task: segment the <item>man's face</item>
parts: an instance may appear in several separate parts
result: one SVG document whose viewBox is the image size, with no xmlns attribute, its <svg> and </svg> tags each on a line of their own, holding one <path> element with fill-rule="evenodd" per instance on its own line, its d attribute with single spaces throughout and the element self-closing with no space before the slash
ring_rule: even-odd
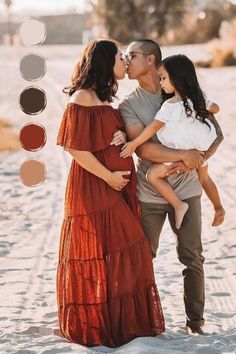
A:
<svg viewBox="0 0 236 354">
<path fill-rule="evenodd" d="M 126 59 L 126 71 L 128 75 L 129 79 L 137 79 L 137 80 L 148 72 L 150 67 L 148 64 L 148 53 L 143 53 L 144 51 L 141 47 L 140 43 L 138 43 L 132 42 L 128 47 L 126 51 L 126 55 L 128 56 L 128 59 Z"/>
</svg>

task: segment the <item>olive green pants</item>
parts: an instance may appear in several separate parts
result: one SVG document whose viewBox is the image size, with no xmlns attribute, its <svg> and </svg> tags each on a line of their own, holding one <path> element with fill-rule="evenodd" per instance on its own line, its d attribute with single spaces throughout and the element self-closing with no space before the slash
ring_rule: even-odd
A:
<svg viewBox="0 0 236 354">
<path fill-rule="evenodd" d="M 195 327 L 199 327 L 204 324 L 204 320 L 203 316 L 205 299 L 204 284 L 204 275 L 203 264 L 205 259 L 202 253 L 201 230 L 201 205 L 200 201 L 201 195 L 184 200 L 189 204 L 189 208 L 185 216 L 180 229 L 178 231 L 175 227 L 175 217 L 173 207 L 169 204 L 162 204 L 146 203 L 140 202 L 142 218 L 142 226 L 150 244 L 153 257 L 156 257 L 156 253 L 158 248 L 160 234 L 167 215 L 171 227 L 177 238 L 176 248 L 178 257 L 180 261 L 185 267 L 182 273 L 183 274 L 184 288 L 184 301 L 187 320 L 186 324 Z"/>
</svg>

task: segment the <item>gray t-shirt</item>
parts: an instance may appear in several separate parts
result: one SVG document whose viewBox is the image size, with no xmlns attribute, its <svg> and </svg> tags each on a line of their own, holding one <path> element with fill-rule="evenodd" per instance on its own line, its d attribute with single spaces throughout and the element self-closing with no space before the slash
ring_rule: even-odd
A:
<svg viewBox="0 0 236 354">
<path fill-rule="evenodd" d="M 141 123 L 146 126 L 153 121 L 156 112 L 160 109 L 161 103 L 161 95 L 151 93 L 138 86 L 134 91 L 123 99 L 119 105 L 119 109 L 126 126 L 129 126 L 133 124 Z M 202 188 L 198 178 L 197 172 L 194 170 L 190 172 L 182 174 L 175 174 L 167 177 L 167 181 L 173 188 L 180 199 L 183 200 L 195 196 L 199 196 L 202 192 Z M 146 179 L 146 173 L 152 162 L 138 158 L 137 166 L 138 192 L 138 196 L 140 201 L 147 203 L 165 204 L 168 203 L 148 182 Z M 159 142 L 155 134 L 151 139 L 152 142 L 160 143 Z"/>
</svg>

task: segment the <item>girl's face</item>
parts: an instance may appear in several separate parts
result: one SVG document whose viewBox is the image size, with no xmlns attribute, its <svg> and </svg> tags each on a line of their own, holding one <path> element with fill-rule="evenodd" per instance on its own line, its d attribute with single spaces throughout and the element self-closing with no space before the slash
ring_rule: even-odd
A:
<svg viewBox="0 0 236 354">
<path fill-rule="evenodd" d="M 175 92 L 175 89 L 170 80 L 169 75 L 163 66 L 160 66 L 158 70 L 158 72 L 160 79 L 160 83 L 161 87 L 167 94 L 171 94 Z"/>
<path fill-rule="evenodd" d="M 119 47 L 118 50 L 118 51 L 115 57 L 115 64 L 113 69 L 115 77 L 118 80 L 124 79 L 125 75 L 126 67 L 125 69 L 125 64 L 123 59 L 123 55 Z"/>
</svg>

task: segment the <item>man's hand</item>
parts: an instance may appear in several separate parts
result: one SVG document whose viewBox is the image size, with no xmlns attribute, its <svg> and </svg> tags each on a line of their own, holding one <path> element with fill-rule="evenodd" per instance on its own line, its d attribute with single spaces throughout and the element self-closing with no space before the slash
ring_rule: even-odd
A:
<svg viewBox="0 0 236 354">
<path fill-rule="evenodd" d="M 191 149 L 193 150 L 185 150 L 183 151 L 182 160 L 185 165 L 190 169 L 196 169 L 200 167 L 201 167 L 204 162 L 204 152 L 199 151 L 195 149 Z"/>
<path fill-rule="evenodd" d="M 183 162 L 179 161 L 180 162 L 175 162 L 168 166 L 167 169 L 166 176 L 169 176 L 176 173 L 183 173 L 191 171 L 191 169 L 186 166 Z"/>
</svg>

